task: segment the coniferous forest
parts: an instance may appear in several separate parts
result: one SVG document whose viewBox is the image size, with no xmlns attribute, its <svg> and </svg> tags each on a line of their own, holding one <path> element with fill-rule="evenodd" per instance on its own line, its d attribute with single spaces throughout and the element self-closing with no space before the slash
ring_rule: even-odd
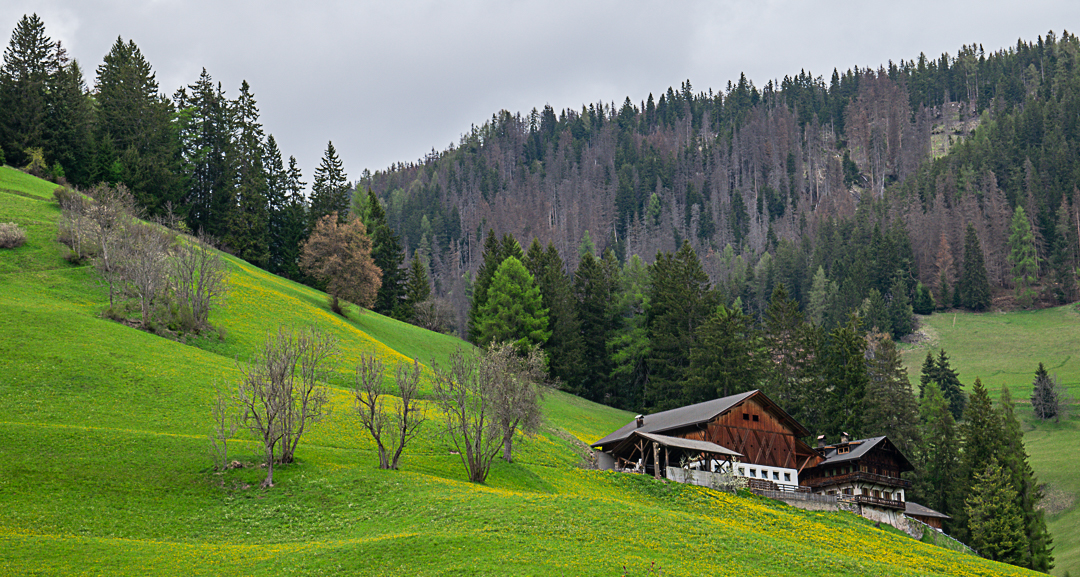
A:
<svg viewBox="0 0 1080 577">
<path fill-rule="evenodd" d="M 991 52 L 974 43 L 951 53 L 817 75 L 804 70 L 760 87 L 744 76 L 720 89 L 697 89 L 688 81 L 638 101 L 598 102 L 556 112 L 550 105 L 525 114 L 500 111 L 448 149 L 349 180 L 332 142 L 309 178 L 260 125 L 255 89 L 245 81 L 231 94 L 206 71 L 168 96 L 138 46 L 119 37 L 89 78 L 34 14 L 16 24 L 0 70 L 0 162 L 83 189 L 102 182 L 127 187 L 147 215 L 174 218 L 215 238 L 220 247 L 276 274 L 318 286 L 299 266 L 301 246 L 321 217 L 359 218 L 372 242 L 371 257 L 383 276 L 372 310 L 484 344 L 500 340 L 544 350 L 549 374 L 563 389 L 589 399 L 634 411 L 656 411 L 760 388 L 817 435 L 887 435 L 918 464 L 914 493 L 928 505 L 953 516 L 949 529 L 966 542 L 998 543 L 984 534 L 979 515 L 1014 515 L 1018 546 L 990 554 L 1039 570 L 1051 567 L 1050 546 L 1010 398 L 994 405 L 979 381 L 964 388 L 949 367 L 946 350 L 927 360 L 915 395 L 894 344 L 916 331 L 917 316 L 943 309 L 1031 308 L 1076 301 L 1080 245 L 1080 39 L 1064 31 Z M 1006 495 L 1017 511 L 989 513 L 963 500 L 975 489 L 987 503 Z"/>
</svg>

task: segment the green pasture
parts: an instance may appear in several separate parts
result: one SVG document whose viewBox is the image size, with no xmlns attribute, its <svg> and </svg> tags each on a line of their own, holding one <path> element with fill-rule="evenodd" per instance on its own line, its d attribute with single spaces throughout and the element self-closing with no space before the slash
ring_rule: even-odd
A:
<svg viewBox="0 0 1080 577">
<path fill-rule="evenodd" d="M 1003 385 L 1009 388 L 1025 431 L 1025 442 L 1033 469 L 1044 486 L 1047 521 L 1054 539 L 1056 568 L 1051 573 L 1055 575 L 1080 574 L 1080 509 L 1077 505 L 1080 489 L 1080 406 L 1074 402 L 1080 400 L 1080 315 L 1075 304 L 1055 308 L 1031 311 L 971 313 L 967 312 L 948 312 L 919 318 L 926 340 L 904 348 L 903 357 L 909 378 L 917 392 L 922 363 L 928 350 L 936 355 L 941 348 L 945 350 L 967 391 L 977 376 L 996 400 Z M 1065 386 L 1074 400 L 1069 417 L 1060 422 L 1038 422 L 1034 417 L 1029 403 L 1035 371 L 1040 361 Z"/>
<path fill-rule="evenodd" d="M 231 289 L 227 303 L 210 317 L 223 332 L 182 344 L 100 318 L 108 297 L 91 268 L 70 266 L 55 239 L 56 205 L 50 201 L 52 187 L 5 167 L 0 171 L 0 221 L 13 220 L 31 226 L 27 244 L 0 256 L 0 575 L 643 575 L 654 563 L 666 575 L 1022 575 L 1028 572 L 919 542 L 848 513 L 810 513 L 768 500 L 581 468 L 584 446 L 628 421 L 632 415 L 552 390 L 545 399 L 546 422 L 537 434 L 516 439 L 516 463 L 496 462 L 486 485 L 468 484 L 460 459 L 438 434 L 439 416 L 434 409 L 421 437 L 407 448 L 400 471 L 379 471 L 372 441 L 364 437 L 351 413 L 350 370 L 360 353 L 374 353 L 389 364 L 419 358 L 427 373 L 465 343 L 354 308 L 346 320 L 329 313 L 325 295 L 227 257 Z M 339 370 L 332 381 L 332 416 L 314 427 L 297 450 L 298 463 L 275 469 L 276 487 L 261 491 L 257 447 L 244 435 L 230 443 L 230 457 L 243 465 L 222 474 L 212 471 L 207 439 L 214 386 L 233 382 L 242 363 L 268 333 L 281 325 L 319 327 L 339 338 Z"/>
</svg>

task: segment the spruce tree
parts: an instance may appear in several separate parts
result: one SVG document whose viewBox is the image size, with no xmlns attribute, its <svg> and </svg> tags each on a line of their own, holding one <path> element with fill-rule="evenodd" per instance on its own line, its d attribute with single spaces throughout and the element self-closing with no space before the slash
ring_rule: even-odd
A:
<svg viewBox="0 0 1080 577">
<path fill-rule="evenodd" d="M 58 71 L 53 57 L 57 44 L 46 35 L 44 23 L 36 14 L 21 17 L 12 34 L 8 47 L 4 50 L 4 62 L 0 70 L 0 147 L 7 151 L 6 161 L 14 166 L 23 166 L 27 161 L 25 151 L 32 148 L 49 148 L 48 137 L 49 92 L 50 78 Z"/>
<path fill-rule="evenodd" d="M 972 486 L 965 500 L 965 512 L 970 528 L 970 544 L 982 556 L 992 560 L 1018 565 L 1022 563 L 1028 544 L 1024 532 L 1022 513 L 1016 503 L 1017 493 L 998 460 L 994 458 L 975 474 Z"/>
<path fill-rule="evenodd" d="M 823 431 L 827 436 L 834 437 L 846 432 L 857 438 L 865 434 L 863 420 L 865 412 L 864 401 L 868 379 L 865 360 L 866 340 L 860 330 L 859 319 L 853 314 L 847 323 L 836 328 L 830 332 L 826 340 L 822 364 L 825 381 L 831 385 L 831 389 L 826 394 L 825 404 L 827 408 Z"/>
<path fill-rule="evenodd" d="M 707 320 L 717 303 L 716 295 L 710 288 L 708 278 L 688 241 L 675 253 L 659 253 L 650 271 L 649 307 L 646 322 L 651 349 L 649 358 L 650 384 L 646 404 L 652 410 L 663 410 L 684 404 L 683 392 L 697 329 Z"/>
<path fill-rule="evenodd" d="M 611 405 L 629 410 L 643 411 L 645 406 L 645 394 L 648 371 L 647 359 L 650 355 L 650 344 L 647 333 L 645 312 L 648 307 L 649 271 L 638 255 L 632 255 L 618 273 L 615 282 L 616 290 L 612 301 L 614 325 L 612 333 L 607 343 L 612 365 L 610 376 L 612 396 Z"/>
<path fill-rule="evenodd" d="M 294 156 L 290 156 L 286 176 L 286 184 L 287 196 L 285 204 L 284 213 L 281 217 L 280 244 L 279 262 L 282 269 L 281 275 L 296 281 L 300 281 L 304 278 L 299 266 L 300 248 L 308 236 L 306 199 L 303 191 L 306 183 L 301 181 L 302 175 Z"/>
<path fill-rule="evenodd" d="M 550 337 L 543 347 L 548 357 L 548 374 L 567 390 L 591 398 L 582 387 L 581 373 L 585 359 L 583 352 L 584 342 L 571 282 L 565 271 L 565 266 L 557 250 L 550 244 L 544 249 L 538 239 L 534 238 L 525 257 L 524 263 L 540 289 L 543 307 L 548 309 Z"/>
<path fill-rule="evenodd" d="M 472 293 L 467 325 L 468 338 L 470 342 L 479 343 L 480 335 L 479 329 L 481 320 L 481 310 L 486 302 L 488 289 L 495 273 L 502 261 L 500 243 L 493 229 L 489 229 L 488 233 L 485 238 L 482 259 L 472 286 Z"/>
<path fill-rule="evenodd" d="M 245 79 L 242 83 L 237 99 L 230 104 L 230 122 L 233 144 L 229 149 L 229 165 L 235 172 L 232 176 L 235 186 L 235 208 L 227 216 L 222 242 L 233 249 L 236 255 L 260 267 L 266 267 L 269 259 L 269 213 L 267 173 L 263 164 L 265 150 L 264 135 L 256 102 L 249 85 Z"/>
<path fill-rule="evenodd" d="M 1067 200 L 1063 194 L 1055 228 L 1053 249 L 1050 260 L 1053 272 L 1054 286 L 1054 294 L 1060 304 L 1076 301 L 1078 295 L 1077 278 L 1076 230 L 1070 216 L 1070 208 Z M 1080 211 L 1080 206 L 1075 208 Z"/>
<path fill-rule="evenodd" d="M 1010 479 L 1010 483 L 1017 493 L 1016 503 L 1022 514 L 1024 531 L 1027 546 L 1022 555 L 1021 565 L 1044 573 L 1053 568 L 1052 538 L 1046 526 L 1043 512 L 1038 505 L 1043 495 L 1033 471 L 1028 461 L 1028 456 L 1023 441 L 1023 433 L 1015 413 L 1011 396 L 1007 387 L 1003 385 L 999 401 L 1000 421 L 1002 425 L 1002 440 L 999 460 Z"/>
<path fill-rule="evenodd" d="M 932 314 L 936 307 L 933 295 L 929 287 L 919 282 L 916 288 L 916 296 L 912 306 L 913 313 L 921 315 L 928 315 Z"/>
<path fill-rule="evenodd" d="M 1031 399 L 1031 403 L 1035 417 L 1042 420 L 1054 419 L 1056 423 L 1059 419 L 1059 399 L 1054 381 L 1048 374 L 1042 362 L 1040 362 L 1036 370 Z"/>
<path fill-rule="evenodd" d="M 373 259 L 383 272 L 383 283 L 380 288 L 373 310 L 385 315 L 390 315 L 403 320 L 411 320 L 414 316 L 414 308 L 418 301 L 399 310 L 403 302 L 408 299 L 406 286 L 408 273 L 401 268 L 405 258 L 399 236 L 390 228 L 385 211 L 373 190 L 369 188 L 366 197 L 354 198 L 353 203 L 354 207 L 363 209 L 358 215 L 365 223 L 373 242 L 372 255 Z"/>
<path fill-rule="evenodd" d="M 808 333 L 806 324 L 797 302 L 789 297 L 785 286 L 782 282 L 774 289 L 762 323 L 762 342 L 768 358 L 775 361 L 762 366 L 764 379 L 762 383 L 765 391 L 787 411 L 794 413 L 799 409 L 803 396 L 799 390 L 806 380 L 811 348 L 807 344 Z"/>
<path fill-rule="evenodd" d="M 981 311 L 989 307 L 991 297 L 989 284 L 981 245 L 973 225 L 968 223 L 965 234 L 964 259 L 961 277 L 957 289 L 961 305 L 972 310 Z"/>
<path fill-rule="evenodd" d="M 688 403 L 697 403 L 743 392 L 760 387 L 767 368 L 767 354 L 760 332 L 755 326 L 753 319 L 739 310 L 721 305 L 698 330 L 697 338 L 691 349 L 690 364 L 684 397 Z"/>
<path fill-rule="evenodd" d="M 813 276 L 809 298 L 809 303 L 807 309 L 808 320 L 818 326 L 822 326 L 824 318 L 828 305 L 828 280 L 822 266 L 818 266 L 817 270 Z"/>
<path fill-rule="evenodd" d="M 132 191 L 138 203 L 152 214 L 160 214 L 169 202 L 175 207 L 184 194 L 180 178 L 181 158 L 172 102 L 158 92 L 158 84 L 150 65 L 133 41 L 124 42 L 119 36 L 97 70 L 96 93 L 97 112 L 96 137 L 98 144 L 98 166 L 109 174 L 94 174 L 95 180 L 110 180 L 117 176 Z"/>
<path fill-rule="evenodd" d="M 919 399 L 924 398 L 927 385 L 933 382 L 935 383 L 939 380 L 937 376 L 937 366 L 931 352 L 927 350 L 927 355 L 921 368 L 919 391 Z"/>
<path fill-rule="evenodd" d="M 582 388 L 589 392 L 588 397 L 601 402 L 617 394 L 609 385 L 612 366 L 607 346 L 615 328 L 614 307 L 616 272 L 609 270 L 602 260 L 598 259 L 590 252 L 584 252 L 574 277 L 573 292 L 577 317 L 580 321 L 582 362 L 580 375 Z"/>
<path fill-rule="evenodd" d="M 317 220 L 326 215 L 337 212 L 339 223 L 345 222 L 348 215 L 349 200 L 347 176 L 343 168 L 343 164 L 337 154 L 332 142 L 328 142 L 327 148 L 314 174 L 309 205 L 309 221 L 312 228 Z"/>
<path fill-rule="evenodd" d="M 56 71 L 50 78 L 47 125 L 49 140 L 48 158 L 55 177 L 57 166 L 63 171 L 65 178 L 73 184 L 80 186 L 90 186 L 93 163 L 93 134 L 94 112 L 93 101 L 88 92 L 81 68 L 76 60 L 68 60 L 62 47 L 57 43 L 55 51 Z"/>
<path fill-rule="evenodd" d="M 918 408 L 897 346 L 889 336 L 881 333 L 867 334 L 866 360 L 867 364 L 867 383 L 865 396 L 863 422 L 873 426 L 875 434 L 886 435 L 904 454 L 913 455 L 918 444 Z"/>
<path fill-rule="evenodd" d="M 235 171 L 228 163 L 236 157 L 229 152 L 233 144 L 228 101 L 220 85 L 215 83 L 204 68 L 197 82 L 179 90 L 174 96 L 175 105 L 178 110 L 178 138 L 181 155 L 180 173 L 185 184 L 184 204 L 188 207 L 187 224 L 192 231 L 202 231 L 211 236 L 220 237 L 225 234 L 227 223 L 236 208 L 236 201 L 233 175 Z M 108 158 L 110 154 L 99 151 L 99 157 Z"/>
<path fill-rule="evenodd" d="M 963 460 L 961 488 L 964 493 L 970 490 L 975 482 L 975 476 L 986 469 L 990 462 L 1000 451 L 1002 444 L 1002 426 L 998 412 L 994 411 L 988 392 L 977 377 L 972 387 L 972 394 L 965 408 L 961 425 L 961 434 L 963 438 Z M 965 512 L 953 519 L 959 526 L 954 536 L 965 541 L 969 534 L 967 530 L 969 526 L 965 517 Z"/>
<path fill-rule="evenodd" d="M 1010 226 L 1010 235 L 1008 241 L 1009 251 L 1008 260 L 1010 264 L 1016 297 L 1020 305 L 1026 308 L 1032 305 L 1035 295 L 1035 291 L 1032 287 L 1037 282 L 1038 266 L 1034 236 L 1026 214 L 1022 206 L 1017 206 L 1012 218 Z"/>
<path fill-rule="evenodd" d="M 916 495 L 930 508 L 954 517 L 961 507 L 960 502 L 959 472 L 960 466 L 959 441 L 955 421 L 946 400 L 935 382 L 930 381 L 925 388 L 919 407 L 921 449 L 915 454 L 919 465 L 913 489 Z M 954 523 L 950 520 L 945 526 L 951 531 Z"/>
<path fill-rule="evenodd" d="M 413 254 L 406 276 L 404 300 L 399 305 L 399 318 L 414 323 L 416 316 L 416 306 L 430 298 L 431 290 L 427 268 L 417 252 Z"/>
<path fill-rule="evenodd" d="M 934 379 L 949 403 L 950 410 L 956 420 L 960 419 L 964 412 L 967 400 L 962 389 L 962 385 L 957 372 L 951 368 L 949 359 L 944 349 L 940 349 L 939 355 L 936 360 L 933 371 Z"/>
<path fill-rule="evenodd" d="M 898 340 L 908 335 L 914 331 L 915 326 L 912 307 L 908 294 L 908 286 L 899 275 L 894 281 L 890 289 L 887 311 L 892 331 L 891 333 L 894 339 Z"/>
</svg>

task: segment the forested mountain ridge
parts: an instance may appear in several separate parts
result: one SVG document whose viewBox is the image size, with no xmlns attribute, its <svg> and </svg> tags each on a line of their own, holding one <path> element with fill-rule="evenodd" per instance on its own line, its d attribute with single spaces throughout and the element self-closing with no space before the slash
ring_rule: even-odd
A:
<svg viewBox="0 0 1080 577">
<path fill-rule="evenodd" d="M 822 264 L 828 278 L 841 281 L 848 273 L 833 269 L 836 258 L 821 258 L 822 239 L 834 235 L 831 222 L 865 208 L 858 231 L 868 243 L 874 228 L 902 224 L 911 249 L 910 287 L 918 281 L 939 289 L 943 272 L 950 287 L 959 280 L 966 224 L 976 228 L 991 285 L 1009 288 L 1013 283 L 1008 244 L 1010 220 L 1017 205 L 1025 208 L 1036 238 L 1040 279 L 1047 296 L 1064 302 L 1077 296 L 1064 271 L 1076 269 L 1077 137 L 1078 38 L 1065 32 L 987 54 L 981 46 L 965 46 L 957 53 L 832 74 L 829 82 L 805 72 L 759 88 L 744 76 L 721 92 L 695 91 L 689 82 L 635 105 L 628 97 L 621 105 L 599 103 L 557 113 L 549 107 L 523 115 L 501 111 L 446 151 L 369 175 L 359 185 L 371 187 L 386 204 L 388 220 L 410 247 L 430 254 L 438 291 L 455 296 L 461 311 L 467 286 L 462 276 L 479 266 L 480 240 L 487 228 L 514 235 L 524 244 L 534 237 L 557 248 L 571 271 L 578 267 L 578 246 L 587 230 L 601 251 L 610 247 L 622 261 L 635 253 L 650 263 L 658 251 L 673 252 L 685 238 L 694 247 L 713 283 L 733 275 L 732 250 L 751 269 L 767 251 L 774 262 L 790 251 L 797 266 L 776 267 L 774 282 L 784 282 L 804 307 L 816 265 Z"/>
</svg>

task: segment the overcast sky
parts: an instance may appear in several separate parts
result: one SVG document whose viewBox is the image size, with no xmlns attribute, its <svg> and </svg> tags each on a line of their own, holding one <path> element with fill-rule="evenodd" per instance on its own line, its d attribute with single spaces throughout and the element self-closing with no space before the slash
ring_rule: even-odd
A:
<svg viewBox="0 0 1080 577">
<path fill-rule="evenodd" d="M 979 43 L 989 52 L 1047 33 L 1080 29 L 1080 2 L 1050 0 L 959 2 L 944 0 L 909 2 L 774 0 L 637 2 L 624 0 L 533 1 L 517 0 L 343 2 L 158 0 L 142 1 L 42 0 L 3 0 L 0 4 L 0 31 L 5 45 L 21 15 L 37 12 L 51 37 L 62 41 L 93 84 L 95 71 L 117 36 L 135 41 L 154 68 L 162 91 L 170 96 L 180 86 L 194 83 L 203 67 L 234 97 L 245 78 L 258 101 L 265 132 L 274 134 L 285 157 L 296 155 L 308 182 L 329 140 L 333 142 L 352 180 L 365 169 L 380 170 L 397 161 L 415 161 L 433 148 L 440 151 L 501 109 L 524 113 L 549 103 L 558 110 L 601 101 L 621 103 L 628 95 L 635 103 L 689 79 L 696 90 L 721 90 L 742 71 L 758 86 L 804 69 L 827 79 L 834 68 L 860 67 L 957 51 L 962 44 Z"/>
</svg>

